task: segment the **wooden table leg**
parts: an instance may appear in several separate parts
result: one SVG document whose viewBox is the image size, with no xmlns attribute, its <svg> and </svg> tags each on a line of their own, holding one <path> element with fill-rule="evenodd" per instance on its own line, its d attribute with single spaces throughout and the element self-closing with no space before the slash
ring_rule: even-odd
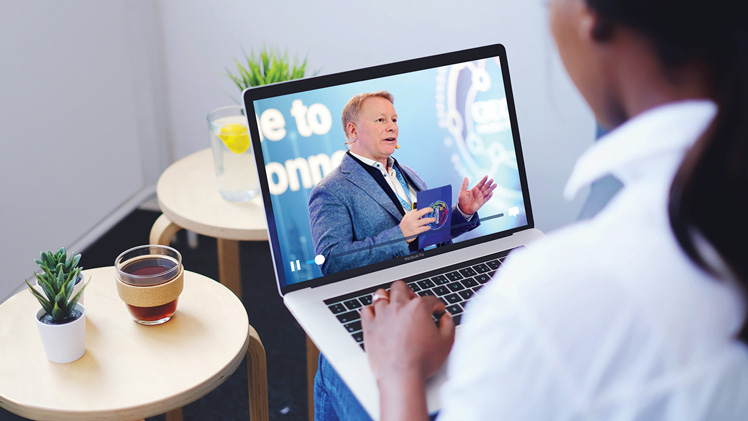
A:
<svg viewBox="0 0 748 421">
<path fill-rule="evenodd" d="M 170 245 L 171 240 L 178 231 L 182 229 L 182 227 L 172 222 L 166 215 L 162 214 L 154 223 L 151 230 L 149 240 L 149 244 L 158 245 Z"/>
<path fill-rule="evenodd" d="M 308 399 L 308 413 L 310 421 L 314 421 L 314 381 L 318 366 L 319 350 L 307 334 L 306 339 L 307 369 L 307 377 Z"/>
<path fill-rule="evenodd" d="M 249 413 L 251 421 L 265 421 L 269 419 L 268 398 L 267 372 L 266 355 L 264 347 L 255 329 L 250 324 L 250 339 L 248 347 L 247 365 L 248 373 L 249 405 Z"/>
<path fill-rule="evenodd" d="M 183 413 L 182 408 L 178 408 L 171 411 L 169 411 L 165 414 L 166 416 L 166 421 L 183 421 Z"/>
<path fill-rule="evenodd" d="M 239 242 L 235 240 L 229 240 L 218 238 L 217 241 L 219 270 L 219 278 L 221 283 L 232 291 L 241 301 L 242 297 L 239 251 Z"/>
</svg>

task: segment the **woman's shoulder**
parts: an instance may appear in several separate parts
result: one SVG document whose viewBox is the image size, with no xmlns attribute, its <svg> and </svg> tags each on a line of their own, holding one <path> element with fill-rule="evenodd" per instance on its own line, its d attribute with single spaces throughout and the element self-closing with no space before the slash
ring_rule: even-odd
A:
<svg viewBox="0 0 748 421">
<path fill-rule="evenodd" d="M 660 222 L 651 208 L 638 214 L 631 207 L 613 204 L 612 208 L 599 217 L 564 228 L 510 255 L 495 277 L 476 298 L 476 309 L 485 314 L 493 313 L 495 317 L 504 317 L 498 313 L 509 312 L 523 320 L 530 320 L 551 335 L 563 354 L 573 359 L 581 344 L 586 343 L 592 349 L 598 349 L 596 344 L 585 340 L 602 341 L 606 338 L 620 346 L 650 345 L 681 362 L 699 360 L 691 352 L 703 344 L 723 342 L 733 337 L 743 318 L 744 309 L 737 293 L 731 284 L 713 278 L 689 260 L 677 244 L 669 228 L 665 214 Z M 691 349 L 678 344 L 692 344 Z M 502 309 L 498 302 L 508 303 Z"/>
<path fill-rule="evenodd" d="M 630 247 L 627 231 L 636 230 L 625 224 L 618 230 L 606 230 L 604 219 L 574 224 L 512 253 L 493 279 L 477 294 L 465 313 L 462 328 L 449 370 L 458 378 L 450 390 L 456 393 L 479 381 L 486 390 L 502 390 L 508 399 L 491 401 L 493 413 L 515 413 L 517 402 L 526 402 L 525 408 L 536 408 L 537 401 L 523 393 L 512 393 L 542 384 L 548 392 L 542 405 L 551 413 L 582 410 L 596 418 L 604 418 L 595 403 L 604 402 L 615 408 L 631 408 L 635 401 L 616 394 L 622 390 L 648 390 L 656 387 L 658 379 L 676 379 L 686 371 L 710 384 L 719 380 L 720 373 L 711 365 L 717 357 L 734 372 L 748 373 L 748 352 L 731 341 L 742 317 L 735 293 L 685 261 L 667 259 L 681 252 L 668 243 L 665 235 L 659 242 L 640 237 L 640 247 Z M 472 377 L 462 375 L 482 356 L 490 357 L 493 362 Z M 676 382 L 660 391 L 666 396 L 681 395 Z M 575 407 L 575 403 L 587 403 L 590 407 Z M 698 392 L 711 393 L 697 385 Z"/>
<path fill-rule="evenodd" d="M 661 192 L 667 187 L 658 182 L 629 186 L 615 196 L 607 206 L 594 218 L 576 222 L 558 229 L 515 253 L 511 254 L 504 269 L 512 272 L 510 279 L 523 279 L 523 283 L 544 285 L 551 284 L 574 289 L 582 288 L 588 283 L 602 283 L 614 289 L 621 284 L 628 288 L 636 288 L 640 285 L 651 287 L 651 281 L 666 274 L 679 273 L 690 277 L 703 275 L 693 271 L 694 267 L 682 253 L 670 229 L 666 203 Z M 658 283 L 667 284 L 666 280 Z"/>
</svg>

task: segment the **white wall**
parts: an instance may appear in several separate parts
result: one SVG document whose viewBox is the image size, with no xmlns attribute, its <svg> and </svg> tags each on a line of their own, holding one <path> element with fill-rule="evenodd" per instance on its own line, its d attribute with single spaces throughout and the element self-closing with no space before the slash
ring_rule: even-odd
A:
<svg viewBox="0 0 748 421">
<path fill-rule="evenodd" d="M 309 57 L 311 66 L 325 74 L 494 43 L 503 43 L 507 48 L 521 134 L 527 165 L 531 198 L 539 228 L 550 231 L 576 219 L 584 194 L 572 203 L 566 203 L 560 194 L 577 155 L 591 143 L 594 136 L 594 124 L 592 115 L 568 79 L 558 59 L 547 27 L 546 10 L 542 1 L 493 0 L 452 2 L 442 1 L 322 1 L 312 2 L 282 1 L 257 3 L 248 1 L 226 0 L 206 2 L 199 0 L 161 0 L 171 128 L 175 157 L 181 157 L 208 146 L 205 116 L 213 108 L 232 103 L 231 96 L 239 98 L 239 91 L 225 75 L 224 67 L 232 67 L 234 57 L 242 58 L 242 49 L 258 51 L 265 44 L 288 49 L 290 56 Z"/>
<path fill-rule="evenodd" d="M 4 1 L 0 21 L 0 120 L 2 147 L 0 162 L 2 241 L 0 259 L 3 275 L 0 279 L 0 302 L 32 275 L 39 252 L 64 246 L 80 251 L 152 193 L 158 176 L 167 162 L 165 122 L 157 123 L 154 118 L 165 118 L 153 86 L 164 71 L 152 58 L 161 46 L 157 36 L 158 8 L 146 2 L 80 0 L 56 1 L 15 1 Z M 142 235 L 146 243 L 148 233 Z"/>
</svg>

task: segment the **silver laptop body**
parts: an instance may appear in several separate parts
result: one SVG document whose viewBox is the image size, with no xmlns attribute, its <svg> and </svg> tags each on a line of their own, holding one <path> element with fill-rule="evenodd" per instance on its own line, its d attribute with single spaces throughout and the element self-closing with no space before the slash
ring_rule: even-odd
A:
<svg viewBox="0 0 748 421">
<path fill-rule="evenodd" d="M 268 233 L 278 288 L 288 309 L 373 418 L 378 418 L 379 408 L 378 392 L 364 349 L 325 302 L 333 298 L 408 278 L 482 257 L 495 255 L 530 243 L 543 235 L 534 226 L 505 49 L 497 44 L 385 65 L 247 89 L 243 94 L 268 227 Z M 403 148 L 392 154 L 398 161 L 412 168 L 432 187 L 451 184 L 455 203 L 463 176 L 469 178 L 471 187 L 486 173 L 499 184 L 493 198 L 478 212 L 481 222 L 477 228 L 453 239 L 450 244 L 417 250 L 411 254 L 368 264 L 335 273 L 323 273 L 314 246 L 309 225 L 308 195 L 322 177 L 335 170 L 345 153 L 345 139 L 340 118 L 343 106 L 354 94 L 386 90 L 394 95 Z M 446 379 L 443 368 L 428 384 L 427 395 L 429 412 L 440 408 L 438 388 Z"/>
</svg>

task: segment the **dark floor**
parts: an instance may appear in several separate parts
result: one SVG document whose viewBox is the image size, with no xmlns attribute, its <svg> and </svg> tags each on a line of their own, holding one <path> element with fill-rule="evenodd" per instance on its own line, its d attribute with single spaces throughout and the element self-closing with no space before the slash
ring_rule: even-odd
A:
<svg viewBox="0 0 748 421">
<path fill-rule="evenodd" d="M 275 284 L 268 242 L 240 242 L 243 301 L 248 313 L 250 322 L 258 333 L 266 350 L 269 394 L 269 411 L 271 420 L 302 420 L 307 418 L 306 366 L 305 335 L 283 304 Z M 150 228 L 160 213 L 146 210 L 135 210 L 82 253 L 81 264 L 84 268 L 111 266 L 119 253 L 131 247 L 148 243 Z M 184 408 L 184 420 L 249 420 L 246 359 L 228 380 L 211 393 Z M 213 278 L 218 279 L 216 240 L 210 237 L 198 236 L 197 247 L 193 249 L 189 246 L 186 232 L 180 230 L 171 245 L 181 252 L 185 269 Z M 19 420 L 23 419 L 0 408 L 0 420 Z M 147 420 L 165 420 L 165 416 L 161 415 Z"/>
</svg>

